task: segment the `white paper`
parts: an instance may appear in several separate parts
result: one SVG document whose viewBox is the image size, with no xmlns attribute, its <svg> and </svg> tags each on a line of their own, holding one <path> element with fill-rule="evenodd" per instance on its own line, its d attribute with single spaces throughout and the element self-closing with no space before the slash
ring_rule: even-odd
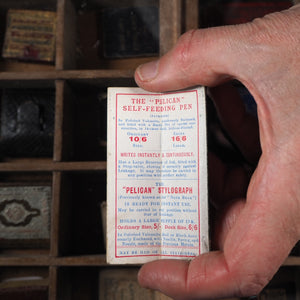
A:
<svg viewBox="0 0 300 300">
<path fill-rule="evenodd" d="M 114 264 L 131 263 L 142 263 L 163 258 L 191 259 L 200 254 L 208 251 L 207 164 L 206 123 L 205 96 L 203 87 L 170 93 L 150 93 L 138 88 L 108 88 L 108 136 L 107 169 L 107 261 Z"/>
</svg>

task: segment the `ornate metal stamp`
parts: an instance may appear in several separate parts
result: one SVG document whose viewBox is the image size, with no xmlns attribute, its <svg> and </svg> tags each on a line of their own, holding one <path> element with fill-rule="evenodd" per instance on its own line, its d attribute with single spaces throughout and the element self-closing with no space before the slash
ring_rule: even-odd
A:
<svg viewBox="0 0 300 300">
<path fill-rule="evenodd" d="M 45 240 L 49 239 L 50 233 L 50 212 L 51 190 L 51 186 L 15 186 L 13 187 L 0 187 L 0 246 L 3 241 L 14 240 Z"/>
</svg>

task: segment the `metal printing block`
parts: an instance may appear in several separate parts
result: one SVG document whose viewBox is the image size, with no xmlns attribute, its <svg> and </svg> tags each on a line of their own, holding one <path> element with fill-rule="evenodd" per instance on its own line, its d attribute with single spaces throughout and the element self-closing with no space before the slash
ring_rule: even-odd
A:
<svg viewBox="0 0 300 300">
<path fill-rule="evenodd" d="M 10 9 L 7 14 L 7 25 L 4 44 L 2 54 L 3 58 L 10 58 L 22 60 L 32 61 L 53 62 L 55 54 L 56 20 L 56 13 L 50 11 L 22 10 Z"/>
<path fill-rule="evenodd" d="M 1 103 L 1 128 L 0 153 L 2 156 L 17 157 L 51 157 L 53 153 L 54 120 L 55 102 L 55 98 L 54 91 L 49 89 L 41 90 L 8 89 L 3 92 Z"/>
<path fill-rule="evenodd" d="M 159 13 L 157 7 L 144 7 L 119 8 L 108 8 L 103 10 L 103 43 L 104 57 L 111 58 L 120 58 L 144 56 L 153 56 L 158 54 L 159 50 Z"/>
<path fill-rule="evenodd" d="M 0 187 L 0 246 L 7 246 L 17 244 L 20 246 L 32 243 L 35 241 L 47 241 L 50 237 L 50 220 L 51 186 L 9 186 L 7 187 Z"/>
</svg>

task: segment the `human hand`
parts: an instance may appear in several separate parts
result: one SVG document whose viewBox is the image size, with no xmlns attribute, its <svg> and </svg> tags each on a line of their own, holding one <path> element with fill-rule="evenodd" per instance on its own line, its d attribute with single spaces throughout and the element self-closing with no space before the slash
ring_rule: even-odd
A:
<svg viewBox="0 0 300 300">
<path fill-rule="evenodd" d="M 236 109 L 235 97 L 226 99 L 222 90 L 232 91 L 227 85 L 220 85 L 231 79 L 237 79 L 245 85 L 254 97 L 257 104 L 259 131 L 259 138 L 262 154 L 248 186 L 245 173 L 238 169 L 233 177 L 225 173 L 222 181 L 218 181 L 215 193 L 220 199 L 223 190 L 224 200 L 236 198 L 224 213 L 218 234 L 217 242 L 220 250 L 201 255 L 191 261 L 167 260 L 159 260 L 144 265 L 139 272 L 139 281 L 142 286 L 158 290 L 176 299 L 214 299 L 233 296 L 249 296 L 258 294 L 274 275 L 300 237 L 300 86 L 298 82 L 300 75 L 300 6 L 295 6 L 291 9 L 270 15 L 247 24 L 190 31 L 182 36 L 175 47 L 158 61 L 140 66 L 136 71 L 135 78 L 138 85 L 147 90 L 154 91 L 164 91 L 175 90 L 197 85 L 203 85 L 216 88 L 210 91 L 227 130 L 231 131 L 232 138 L 241 149 L 246 158 L 254 162 L 260 154 L 257 145 L 258 136 L 249 129 L 252 123 L 243 112 L 229 117 L 230 111 L 223 112 L 225 108 Z M 245 200 L 240 190 L 233 190 L 227 187 L 234 180 L 236 185 L 247 190 Z M 222 168 L 220 163 L 214 158 L 213 162 Z"/>
</svg>

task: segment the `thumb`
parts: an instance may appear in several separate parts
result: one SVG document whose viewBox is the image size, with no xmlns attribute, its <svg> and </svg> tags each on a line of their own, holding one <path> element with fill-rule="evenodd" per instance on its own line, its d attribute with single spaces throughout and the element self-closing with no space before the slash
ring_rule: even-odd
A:
<svg viewBox="0 0 300 300">
<path fill-rule="evenodd" d="M 296 6 L 292 9 L 268 15 L 260 19 L 256 19 L 252 22 L 238 25 L 192 30 L 182 35 L 173 49 L 158 60 L 139 66 L 136 71 L 135 78 L 138 85 L 147 90 L 154 91 L 165 91 L 181 89 L 196 85 L 214 86 L 233 78 L 237 79 L 250 88 L 270 77 L 273 81 L 279 77 L 277 73 L 281 74 L 286 68 L 287 63 L 293 56 L 290 52 L 294 50 L 297 45 L 294 37 L 298 35 L 300 7 Z"/>
<path fill-rule="evenodd" d="M 135 79 L 138 85 L 147 90 L 154 91 L 165 91 L 181 89 L 197 85 L 214 86 L 235 76 L 236 58 L 241 56 L 242 52 L 241 36 L 241 30 L 233 26 L 221 27 L 195 30 L 189 31 L 181 36 L 174 48 L 158 60 L 144 64 L 138 67 L 135 73 Z M 240 25 L 243 29 L 242 31 L 247 31 L 247 26 Z M 238 40 L 240 45 L 235 45 Z M 249 35 L 245 32 L 245 36 Z"/>
</svg>

